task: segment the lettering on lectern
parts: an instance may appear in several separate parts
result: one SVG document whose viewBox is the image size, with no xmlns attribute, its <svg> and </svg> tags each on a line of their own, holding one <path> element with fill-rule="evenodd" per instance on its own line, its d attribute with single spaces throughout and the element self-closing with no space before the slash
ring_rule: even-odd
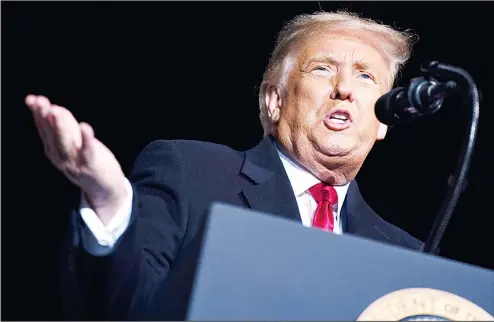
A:
<svg viewBox="0 0 494 322">
<path fill-rule="evenodd" d="M 369 305 L 357 319 L 357 321 L 429 321 L 494 321 L 494 317 L 477 305 L 466 299 L 454 294 L 444 291 L 426 288 L 410 288 L 392 292 L 381 297 Z"/>
</svg>

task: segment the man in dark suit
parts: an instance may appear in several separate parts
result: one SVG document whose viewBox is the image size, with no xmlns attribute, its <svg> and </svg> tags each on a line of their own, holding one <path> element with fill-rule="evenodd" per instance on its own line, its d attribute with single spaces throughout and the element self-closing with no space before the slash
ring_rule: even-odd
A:
<svg viewBox="0 0 494 322">
<path fill-rule="evenodd" d="M 382 220 L 364 201 L 354 179 L 375 141 L 384 138 L 387 128 L 375 118 L 374 104 L 378 97 L 390 90 L 399 67 L 408 59 L 410 48 L 409 35 L 349 13 L 319 13 L 299 16 L 286 25 L 280 35 L 263 78 L 260 90 L 260 115 L 266 135 L 260 144 L 243 153 L 218 144 L 192 141 L 154 141 L 141 152 L 127 180 L 114 156 L 95 136 L 89 124 L 78 123 L 67 109 L 51 104 L 47 97 L 28 95 L 26 103 L 32 111 L 48 157 L 83 193 L 81 206 L 73 215 L 62 262 L 64 294 L 68 316 L 72 319 L 180 319 L 184 312 L 202 229 L 210 204 L 216 201 L 247 207 L 298 221 L 305 226 L 338 234 L 352 234 L 413 249 L 419 249 L 422 243 L 400 229 Z"/>
</svg>

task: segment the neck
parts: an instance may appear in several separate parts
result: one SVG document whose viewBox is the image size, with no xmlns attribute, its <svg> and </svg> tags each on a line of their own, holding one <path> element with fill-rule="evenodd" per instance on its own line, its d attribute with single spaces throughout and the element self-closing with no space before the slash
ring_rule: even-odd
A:
<svg viewBox="0 0 494 322">
<path fill-rule="evenodd" d="M 296 144 L 289 140 L 285 140 L 275 136 L 275 143 L 280 152 L 290 159 L 315 176 L 320 180 L 331 185 L 344 185 L 349 183 L 355 178 L 363 163 L 355 162 L 353 156 L 346 156 L 330 157 L 318 151 L 314 151 L 311 149 L 298 149 Z M 297 145 L 300 146 L 307 146 L 305 145 Z"/>
</svg>

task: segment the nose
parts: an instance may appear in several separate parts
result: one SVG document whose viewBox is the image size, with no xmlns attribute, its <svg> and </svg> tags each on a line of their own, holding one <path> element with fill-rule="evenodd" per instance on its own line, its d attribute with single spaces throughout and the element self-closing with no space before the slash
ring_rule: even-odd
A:
<svg viewBox="0 0 494 322">
<path fill-rule="evenodd" d="M 339 74 L 334 80 L 334 89 L 330 96 L 331 99 L 336 100 L 348 100 L 349 102 L 353 102 L 355 98 L 354 97 L 354 91 L 352 79 L 351 75 L 347 75 L 347 73 L 343 74 Z"/>
</svg>

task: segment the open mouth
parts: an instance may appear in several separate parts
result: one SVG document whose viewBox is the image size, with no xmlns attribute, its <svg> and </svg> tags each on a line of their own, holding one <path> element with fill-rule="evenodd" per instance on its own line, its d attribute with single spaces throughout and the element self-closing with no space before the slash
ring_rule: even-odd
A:
<svg viewBox="0 0 494 322">
<path fill-rule="evenodd" d="M 352 122 L 350 114 L 348 112 L 341 110 L 336 110 L 327 115 L 324 121 L 325 125 L 331 130 L 340 131 L 350 127 Z"/>
</svg>

